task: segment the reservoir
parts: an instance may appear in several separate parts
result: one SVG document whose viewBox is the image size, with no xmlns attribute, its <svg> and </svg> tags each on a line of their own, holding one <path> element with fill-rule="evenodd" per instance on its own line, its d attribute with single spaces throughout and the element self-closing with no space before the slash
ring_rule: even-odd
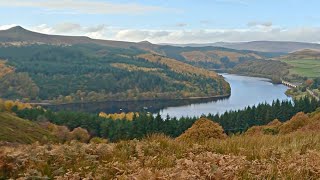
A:
<svg viewBox="0 0 320 180">
<path fill-rule="evenodd" d="M 242 109 L 248 106 L 256 105 L 263 102 L 272 103 L 272 101 L 277 99 L 282 100 L 290 100 L 291 98 L 285 95 L 285 91 L 289 88 L 281 84 L 272 84 L 269 79 L 262 78 L 243 76 L 231 74 L 220 74 L 230 83 L 231 89 L 231 96 L 223 99 L 215 98 L 196 100 L 160 100 L 134 101 L 112 102 L 113 101 L 103 102 L 57 105 L 47 106 L 47 108 L 57 111 L 62 110 L 80 111 L 94 113 L 104 112 L 107 113 L 132 112 L 141 112 L 143 111 L 153 113 L 160 113 L 164 117 L 168 115 L 171 117 L 194 116 L 200 116 L 203 114 L 210 114 L 223 113 L 226 111 Z"/>
</svg>

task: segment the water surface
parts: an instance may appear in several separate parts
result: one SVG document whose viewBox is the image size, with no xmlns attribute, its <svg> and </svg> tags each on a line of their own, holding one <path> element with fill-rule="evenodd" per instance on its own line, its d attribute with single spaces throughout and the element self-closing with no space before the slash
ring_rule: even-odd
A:
<svg viewBox="0 0 320 180">
<path fill-rule="evenodd" d="M 285 95 L 285 91 L 289 88 L 281 84 L 276 85 L 271 83 L 269 79 L 261 78 L 244 76 L 229 74 L 222 74 L 225 78 L 230 84 L 231 88 L 231 96 L 226 99 L 208 102 L 203 103 L 199 104 L 193 104 L 176 107 L 166 107 L 160 111 L 161 115 L 164 116 L 168 114 L 171 116 L 181 117 L 182 116 L 199 116 L 210 113 L 213 114 L 220 113 L 224 113 L 225 111 L 242 109 L 248 106 L 256 105 L 263 102 L 272 103 L 272 101 L 277 99 L 282 100 L 292 99 Z"/>
<path fill-rule="evenodd" d="M 273 85 L 268 79 L 235 75 L 231 74 L 222 74 L 231 86 L 231 95 L 229 98 L 219 99 L 215 98 L 196 100 L 162 100 L 140 101 L 112 102 L 87 103 L 79 104 L 73 104 L 49 106 L 48 108 L 55 110 L 64 110 L 81 111 L 95 113 L 104 112 L 108 113 L 131 112 L 139 112 L 144 111 L 154 113 L 160 113 L 164 118 L 167 114 L 172 117 L 193 116 L 200 116 L 203 114 L 207 114 L 224 113 L 225 111 L 242 109 L 248 106 L 254 105 L 265 102 L 270 103 L 274 100 L 278 99 L 282 100 L 291 99 L 285 95 L 285 91 L 289 88 L 283 85 Z"/>
</svg>

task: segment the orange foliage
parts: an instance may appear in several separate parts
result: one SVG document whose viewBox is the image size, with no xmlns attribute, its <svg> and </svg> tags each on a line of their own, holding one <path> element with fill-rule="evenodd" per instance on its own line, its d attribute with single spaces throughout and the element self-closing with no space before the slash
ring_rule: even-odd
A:
<svg viewBox="0 0 320 180">
<path fill-rule="evenodd" d="M 277 119 L 276 119 L 272 121 L 271 122 L 264 126 L 254 126 L 248 129 L 245 133 L 245 135 L 253 136 L 254 135 L 258 135 L 269 134 L 273 135 L 278 133 L 279 131 L 279 127 L 283 124 Z"/>
<path fill-rule="evenodd" d="M 290 133 L 296 131 L 309 123 L 310 121 L 309 116 L 302 112 L 299 112 L 288 121 L 284 123 L 283 124 L 280 128 L 279 131 L 280 129 L 279 133 L 284 134 Z"/>
<path fill-rule="evenodd" d="M 313 80 L 311 79 L 309 79 L 305 81 L 305 83 L 307 86 L 311 86 L 313 84 Z"/>
<path fill-rule="evenodd" d="M 73 140 L 77 140 L 81 142 L 84 142 L 85 143 L 89 141 L 90 137 L 90 135 L 87 130 L 80 127 L 77 127 L 79 128 L 75 128 L 71 133 L 70 131 L 70 138 Z"/>
<path fill-rule="evenodd" d="M 202 68 L 197 67 L 181 62 L 177 60 L 161 56 L 152 54 L 144 54 L 142 55 L 137 56 L 144 59 L 145 59 L 151 62 L 163 64 L 167 65 L 170 69 L 179 73 L 184 73 L 200 75 L 206 77 L 215 79 L 219 77 L 219 75 L 212 71 L 206 70 Z"/>
<path fill-rule="evenodd" d="M 5 65 L 6 61 L 0 60 L 0 78 L 6 75 L 7 74 L 8 74 L 14 71 L 14 68 L 6 65 L 6 63 Z"/>
<path fill-rule="evenodd" d="M 191 51 L 187 52 L 182 52 L 181 54 L 185 59 L 189 61 L 200 62 L 214 62 L 218 64 L 220 64 L 219 57 L 218 59 L 214 58 L 207 54 L 205 53 L 207 52 L 195 51 Z"/>
<path fill-rule="evenodd" d="M 224 132 L 223 128 L 217 123 L 205 118 L 201 118 L 198 120 L 188 129 L 181 135 L 176 139 L 179 141 L 190 141 L 203 142 L 210 139 L 223 139 L 227 137 L 227 136 Z"/>
</svg>

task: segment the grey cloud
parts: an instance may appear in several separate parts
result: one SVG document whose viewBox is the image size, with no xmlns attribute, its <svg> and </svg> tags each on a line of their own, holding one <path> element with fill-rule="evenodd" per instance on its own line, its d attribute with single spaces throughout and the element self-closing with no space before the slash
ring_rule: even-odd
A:
<svg viewBox="0 0 320 180">
<path fill-rule="evenodd" d="M 90 32 L 97 32 L 102 31 L 106 29 L 106 25 L 102 24 L 100 25 L 99 25 L 92 27 L 88 27 L 82 28 L 85 30 L 83 31 Z"/>
<path fill-rule="evenodd" d="M 189 24 L 183 23 L 177 23 L 176 26 L 179 27 L 184 27 L 188 25 Z"/>
<path fill-rule="evenodd" d="M 247 26 L 251 27 L 258 26 L 266 27 L 270 27 L 274 24 L 270 21 L 262 22 L 256 21 L 252 21 L 248 23 Z"/>
<path fill-rule="evenodd" d="M 80 24 L 72 23 L 60 23 L 62 24 L 58 24 L 54 27 L 54 31 L 58 33 L 65 33 L 70 32 L 82 30 L 80 29 L 82 28 Z"/>
</svg>

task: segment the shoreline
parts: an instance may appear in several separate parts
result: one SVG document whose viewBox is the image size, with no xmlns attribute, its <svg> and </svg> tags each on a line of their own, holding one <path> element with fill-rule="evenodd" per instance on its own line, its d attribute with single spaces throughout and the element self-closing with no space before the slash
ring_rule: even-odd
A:
<svg viewBox="0 0 320 180">
<path fill-rule="evenodd" d="M 227 98 L 231 96 L 231 94 L 227 94 L 227 95 L 206 96 L 207 97 L 195 97 L 177 98 L 169 99 L 169 98 L 151 99 L 141 99 L 133 100 L 135 99 L 121 100 L 111 100 L 93 101 L 76 102 L 64 103 L 58 103 L 36 102 L 28 103 L 32 105 L 49 106 L 56 106 L 63 105 L 82 104 L 98 103 L 123 102 L 130 102 L 155 101 L 166 101 L 185 100 L 208 100 L 212 99 L 213 100 L 217 100 Z"/>
</svg>

